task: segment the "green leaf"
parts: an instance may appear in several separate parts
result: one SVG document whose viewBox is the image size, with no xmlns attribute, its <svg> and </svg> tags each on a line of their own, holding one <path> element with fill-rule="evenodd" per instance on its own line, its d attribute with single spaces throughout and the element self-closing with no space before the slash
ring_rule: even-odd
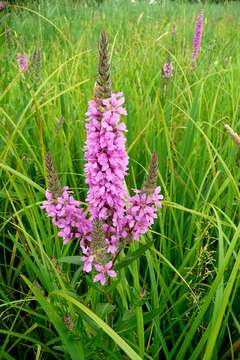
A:
<svg viewBox="0 0 240 360">
<path fill-rule="evenodd" d="M 23 275 L 20 275 L 31 290 L 44 311 L 60 336 L 66 352 L 70 355 L 72 360 L 84 360 L 84 353 L 83 346 L 80 340 L 75 338 L 73 334 L 67 329 L 63 321 L 57 313 L 54 306 L 43 296 L 40 290 L 36 287 Z"/>
<path fill-rule="evenodd" d="M 134 261 L 138 259 L 140 257 L 153 245 L 154 241 L 154 240 L 147 242 L 145 245 L 141 246 L 135 251 L 126 256 L 125 259 L 120 262 L 116 264 L 115 269 L 118 270 L 119 270 L 129 265 Z"/>
<path fill-rule="evenodd" d="M 131 360 L 141 360 L 141 357 L 127 344 L 125 340 L 124 340 L 107 324 L 104 321 L 88 308 L 66 292 L 59 290 L 60 291 L 55 291 L 51 293 L 51 296 L 60 296 L 64 298 L 71 303 L 75 305 L 82 311 L 100 327 L 108 336 L 112 338 L 115 343 L 128 355 Z"/>
</svg>

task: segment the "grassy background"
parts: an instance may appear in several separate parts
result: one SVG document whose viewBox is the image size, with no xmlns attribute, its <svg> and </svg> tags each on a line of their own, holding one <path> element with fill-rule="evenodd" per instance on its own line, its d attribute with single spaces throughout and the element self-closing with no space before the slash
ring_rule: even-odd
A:
<svg viewBox="0 0 240 360">
<path fill-rule="evenodd" d="M 166 1 L 154 6 L 143 1 L 133 5 L 128 1 L 106 1 L 100 6 L 82 1 L 78 2 L 49 0 L 12 7 L 1 13 L 0 54 L 0 281 L 0 359 L 179 359 L 235 359 L 240 348 L 239 271 L 240 262 L 239 189 L 239 151 L 225 132 L 223 125 L 228 122 L 236 131 L 240 130 L 239 117 L 240 83 L 239 28 L 240 4 L 205 4 L 205 16 L 202 48 L 197 69 L 192 72 L 191 63 L 192 41 L 195 17 L 200 9 L 200 5 Z M 141 186 L 152 149 L 156 149 L 159 159 L 159 183 L 165 198 L 164 206 L 152 231 L 121 253 L 118 264 L 119 278 L 106 287 L 97 286 L 82 271 L 79 249 L 76 241 L 64 247 L 55 230 L 39 207 L 44 198 L 45 172 L 43 161 L 45 149 L 50 149 L 63 185 L 68 184 L 85 207 L 86 187 L 83 176 L 83 147 L 85 139 L 84 125 L 87 102 L 91 97 L 96 74 L 98 36 L 103 28 L 109 33 L 113 87 L 117 91 L 123 91 L 126 97 L 129 159 L 129 175 L 126 180 L 129 189 Z M 33 74 L 19 74 L 16 61 L 17 52 L 26 52 L 30 58 L 37 46 L 41 49 L 41 68 L 38 73 L 40 79 L 32 81 Z M 170 56 L 174 65 L 174 75 L 166 87 L 161 77 L 162 66 Z M 174 23 L 177 27 L 176 38 L 172 38 L 171 31 Z"/>
</svg>

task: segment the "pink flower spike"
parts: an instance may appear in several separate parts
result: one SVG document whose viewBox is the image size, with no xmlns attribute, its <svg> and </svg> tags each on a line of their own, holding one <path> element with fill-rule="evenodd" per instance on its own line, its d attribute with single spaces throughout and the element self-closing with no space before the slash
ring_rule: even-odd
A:
<svg viewBox="0 0 240 360">
<path fill-rule="evenodd" d="M 20 72 L 24 73 L 25 72 L 28 70 L 28 57 L 26 53 L 22 54 L 18 54 L 17 59 L 18 64 Z"/>
</svg>

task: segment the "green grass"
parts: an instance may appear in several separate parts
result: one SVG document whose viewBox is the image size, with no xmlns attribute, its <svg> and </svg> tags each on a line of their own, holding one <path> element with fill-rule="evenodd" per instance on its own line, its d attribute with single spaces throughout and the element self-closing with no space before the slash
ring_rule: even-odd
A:
<svg viewBox="0 0 240 360">
<path fill-rule="evenodd" d="M 150 5 L 144 1 L 134 4 L 127 0 L 106 1 L 98 6 L 83 1 L 59 0 L 45 0 L 9 9 L 11 16 L 5 17 L 1 11 L 0 46 L 0 253 L 0 359 L 178 359 L 235 359 L 239 351 L 240 323 L 239 296 L 240 227 L 239 150 L 225 132 L 223 124 L 227 123 L 239 132 L 240 37 L 238 29 L 240 10 L 239 2 L 220 4 L 206 4 L 203 41 L 197 69 L 192 72 L 191 63 L 192 41 L 195 19 L 201 5 L 166 1 L 156 5 Z M 130 160 L 129 175 L 126 180 L 129 189 L 141 187 L 152 150 L 156 150 L 159 158 L 159 181 L 165 200 L 156 222 L 149 234 L 120 253 L 117 264 L 118 278 L 106 287 L 97 286 L 82 270 L 79 246 L 75 241 L 65 247 L 40 207 L 46 185 L 44 162 L 45 150 L 50 150 L 63 185 L 69 185 L 85 208 L 86 187 L 83 175 L 83 148 L 85 140 L 84 122 L 88 99 L 92 97 L 97 65 L 97 45 L 99 34 L 104 28 L 108 33 L 110 42 L 113 89 L 124 92 L 126 99 L 128 132 L 127 137 Z M 42 50 L 41 79 L 33 84 L 29 74 L 22 76 L 17 70 L 16 57 L 18 52 L 27 52 L 30 57 L 37 45 Z M 165 90 L 160 70 L 171 54 L 175 71 Z M 171 30 L 174 23 L 177 27 L 176 40 L 172 39 Z M 11 31 L 8 37 L 4 32 L 8 27 Z M 65 123 L 58 122 L 62 115 Z"/>
</svg>

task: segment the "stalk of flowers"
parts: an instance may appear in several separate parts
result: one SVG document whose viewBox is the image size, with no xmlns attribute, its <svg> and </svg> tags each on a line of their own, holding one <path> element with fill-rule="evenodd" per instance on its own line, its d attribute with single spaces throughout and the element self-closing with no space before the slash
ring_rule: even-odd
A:
<svg viewBox="0 0 240 360">
<path fill-rule="evenodd" d="M 62 188 L 54 168 L 50 154 L 49 152 L 46 157 L 46 165 L 48 180 L 48 189 L 46 192 L 46 199 L 42 205 L 42 209 L 45 209 L 48 215 L 52 219 L 52 223 L 60 229 L 58 235 L 63 238 L 63 243 L 66 244 L 75 237 L 82 239 L 80 243 L 83 252 L 87 252 L 88 247 L 87 243 L 91 241 L 91 224 L 89 220 L 87 220 L 83 211 L 80 207 L 80 202 L 74 199 L 68 187 Z"/>
<path fill-rule="evenodd" d="M 2 1 L 0 1 L 0 11 L 3 11 L 5 7 L 5 3 Z"/>
<path fill-rule="evenodd" d="M 25 73 L 28 69 L 28 57 L 26 53 L 22 53 L 24 54 L 18 54 L 17 57 L 17 61 L 20 72 Z"/>
<path fill-rule="evenodd" d="M 171 61 L 168 61 L 170 62 L 165 63 L 162 68 L 162 76 L 164 80 L 169 80 L 173 75 L 173 65 Z"/>
<path fill-rule="evenodd" d="M 193 41 L 193 49 L 192 58 L 193 66 L 196 66 L 197 59 L 200 51 L 202 38 L 203 28 L 204 13 L 203 9 L 202 9 L 197 17 L 196 21 L 195 30 Z"/>
<path fill-rule="evenodd" d="M 156 153 L 152 155 L 148 176 L 141 191 L 136 190 L 134 196 L 130 197 L 125 188 L 124 178 L 127 174 L 128 162 L 128 157 L 125 146 L 125 137 L 126 127 L 119 117 L 127 115 L 124 105 L 124 98 L 122 93 L 112 93 L 111 87 L 108 45 L 106 34 L 102 33 L 100 38 L 98 76 L 95 86 L 95 100 L 90 100 L 88 106 L 86 127 L 87 133 L 85 148 L 85 157 L 86 163 L 84 169 L 87 184 L 89 188 L 87 196 L 90 218 L 86 218 L 80 206 L 79 202 L 75 200 L 67 187 L 61 188 L 59 181 L 49 156 L 48 155 L 46 165 L 48 176 L 48 189 L 46 193 L 47 200 L 43 203 L 43 207 L 51 218 L 53 222 L 60 230 L 59 234 L 63 239 L 63 243 L 68 243 L 71 239 L 76 238 L 80 241 L 80 245 L 82 252 L 83 270 L 88 273 L 94 271 L 95 275 L 93 281 L 105 285 L 109 277 L 116 277 L 116 273 L 113 269 L 113 264 L 122 244 L 126 244 L 126 239 L 133 239 L 138 240 L 141 234 L 145 233 L 153 223 L 157 212 L 157 208 L 161 206 L 162 195 L 160 195 L 160 187 L 156 187 L 158 165 Z"/>
<path fill-rule="evenodd" d="M 103 221 L 103 228 L 106 237 L 107 251 L 115 255 L 118 247 L 119 238 L 121 231 L 121 223 L 124 216 L 124 208 L 127 195 L 124 184 L 124 178 L 127 173 L 128 157 L 125 147 L 125 140 L 126 125 L 120 121 L 120 115 L 126 115 L 126 110 L 123 108 L 124 100 L 122 93 L 111 94 L 111 84 L 109 71 L 108 54 L 108 50 L 106 34 L 102 33 L 100 37 L 98 78 L 95 87 L 95 100 L 89 101 L 86 126 L 87 132 L 87 136 L 85 150 L 85 161 L 86 159 L 85 172 L 86 182 L 89 188 L 87 196 L 87 201 L 89 205 L 89 209 L 92 219 L 98 219 Z"/>
<path fill-rule="evenodd" d="M 140 236 L 147 232 L 157 216 L 157 209 L 162 207 L 163 194 L 160 194 L 161 188 L 157 186 L 158 167 L 158 163 L 157 154 L 154 152 L 152 155 L 149 167 L 148 177 L 144 183 L 142 190 L 134 190 L 135 194 L 134 196 L 129 198 L 129 206 L 126 211 L 126 217 L 125 230 L 129 239 L 131 236 L 134 240 L 138 240 Z"/>
</svg>

